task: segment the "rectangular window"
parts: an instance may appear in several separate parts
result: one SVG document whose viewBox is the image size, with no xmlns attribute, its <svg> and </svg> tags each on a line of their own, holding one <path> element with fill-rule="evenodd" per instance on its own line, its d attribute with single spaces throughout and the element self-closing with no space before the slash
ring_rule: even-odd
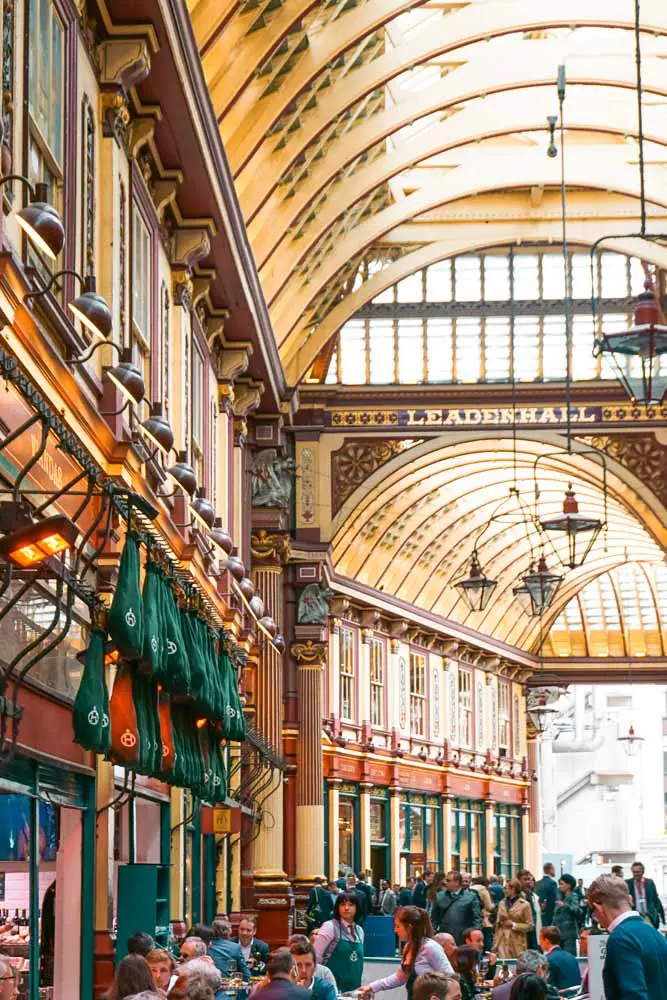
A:
<svg viewBox="0 0 667 1000">
<path fill-rule="evenodd" d="M 508 752 L 510 748 L 511 697 L 511 691 L 509 682 L 500 680 L 498 686 L 498 742 L 499 748 Z"/>
<path fill-rule="evenodd" d="M 459 667 L 458 676 L 459 727 L 459 734 L 460 744 L 465 747 L 472 748 L 473 726 L 473 706 L 472 683 L 472 672 Z"/>
<path fill-rule="evenodd" d="M 481 320 L 477 318 L 456 319 L 456 378 L 458 382 L 477 382 L 480 378 L 481 332 Z"/>
<path fill-rule="evenodd" d="M 509 301 L 510 297 L 509 266 L 509 258 L 505 255 L 489 255 L 484 257 L 484 301 Z"/>
<path fill-rule="evenodd" d="M 395 382 L 394 333 L 394 321 L 390 319 L 383 319 L 379 318 L 370 320 L 368 324 L 369 360 L 369 380 L 371 384 L 391 384 Z"/>
<path fill-rule="evenodd" d="M 370 645 L 370 703 L 371 725 L 380 728 L 384 726 L 384 700 L 385 696 L 384 665 L 384 641 L 380 639 L 373 639 Z"/>
<path fill-rule="evenodd" d="M 494 866 L 495 874 L 502 875 L 508 878 L 514 877 L 523 865 L 523 852 L 521 814 L 521 807 L 498 803 L 494 808 L 495 830 L 495 855 Z"/>
<path fill-rule="evenodd" d="M 483 874 L 485 866 L 484 850 L 485 846 L 485 813 L 484 804 L 481 800 L 463 799 L 454 799 L 452 806 L 451 835 L 452 856 L 450 860 L 451 868 L 455 870 L 463 869 L 470 872 L 475 876 Z"/>
<path fill-rule="evenodd" d="M 481 259 L 473 255 L 462 255 L 454 259 L 455 289 L 455 298 L 459 301 L 473 301 L 481 299 Z"/>
<path fill-rule="evenodd" d="M 452 319 L 434 319 L 428 318 L 427 323 L 427 366 L 429 382 L 451 382 L 453 373 L 452 354 Z"/>
<path fill-rule="evenodd" d="M 151 342 L 151 310 L 153 270 L 152 263 L 152 235 L 137 204 L 133 202 L 132 209 L 132 338 L 135 349 L 135 361 L 143 373 L 147 394 L 151 386 L 151 366 L 150 362 Z"/>
<path fill-rule="evenodd" d="M 428 301 L 435 302 L 449 302 L 452 298 L 452 274 L 451 261 L 447 260 L 432 265 L 427 269 L 426 276 L 426 296 Z"/>
<path fill-rule="evenodd" d="M 399 319 L 398 324 L 398 382 L 414 384 L 423 382 L 424 378 L 423 321 L 419 319 Z"/>
<path fill-rule="evenodd" d="M 543 255 L 542 262 L 542 297 L 547 300 L 560 300 L 564 298 L 565 290 L 564 265 L 562 255 L 554 253 Z"/>
<path fill-rule="evenodd" d="M 487 381 L 506 381 L 510 376 L 510 318 L 498 317 L 485 319 L 485 377 Z"/>
<path fill-rule="evenodd" d="M 205 361 L 197 346 L 195 336 L 192 340 L 192 363 L 191 404 L 192 452 L 193 465 L 197 474 L 197 481 L 201 486 L 206 485 L 204 464 L 204 432 L 203 423 L 204 405 Z"/>
<path fill-rule="evenodd" d="M 410 702 L 411 734 L 418 736 L 424 736 L 426 731 L 426 661 L 424 655 L 410 652 Z"/>
<path fill-rule="evenodd" d="M 543 321 L 543 356 L 542 367 L 545 380 L 562 379 L 566 377 L 566 339 L 565 316 L 544 316 Z"/>
<path fill-rule="evenodd" d="M 342 384 L 364 384 L 366 380 L 365 372 L 366 368 L 365 325 L 364 320 L 351 320 L 340 330 L 341 380 Z"/>
<path fill-rule="evenodd" d="M 515 374 L 516 380 L 532 381 L 538 376 L 539 342 L 539 318 L 535 316 L 521 317 L 515 320 L 514 346 Z"/>
<path fill-rule="evenodd" d="M 594 338 L 592 316 L 573 316 L 572 321 L 572 369 L 573 379 L 580 380 L 593 379 L 597 376 L 598 361 L 593 355 L 593 346 Z"/>
<path fill-rule="evenodd" d="M 354 861 L 355 835 L 355 800 L 351 798 L 341 797 L 339 803 L 339 865 L 350 871 L 355 869 Z"/>
<path fill-rule="evenodd" d="M 340 634 L 339 678 L 340 682 L 340 719 L 347 721 L 354 721 L 355 711 L 355 695 L 356 691 L 355 680 L 354 631 L 348 628 L 342 628 Z"/>
<path fill-rule="evenodd" d="M 514 298 L 518 300 L 531 300 L 539 298 L 539 275 L 538 256 L 531 254 L 515 254 L 513 260 Z"/>
<path fill-rule="evenodd" d="M 398 302 L 420 302 L 424 299 L 423 290 L 423 283 L 422 276 L 423 272 L 419 271 L 399 281 L 396 287 Z"/>
</svg>

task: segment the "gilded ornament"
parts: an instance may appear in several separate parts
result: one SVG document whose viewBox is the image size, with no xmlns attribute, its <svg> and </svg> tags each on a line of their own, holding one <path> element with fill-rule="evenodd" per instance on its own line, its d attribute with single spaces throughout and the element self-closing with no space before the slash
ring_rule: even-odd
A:
<svg viewBox="0 0 667 1000">
<path fill-rule="evenodd" d="M 322 664 L 326 661 L 327 655 L 327 643 L 315 642 L 309 638 L 305 643 L 293 643 L 290 648 L 290 653 L 298 663 L 307 664 L 313 664 L 317 663 Z"/>
</svg>

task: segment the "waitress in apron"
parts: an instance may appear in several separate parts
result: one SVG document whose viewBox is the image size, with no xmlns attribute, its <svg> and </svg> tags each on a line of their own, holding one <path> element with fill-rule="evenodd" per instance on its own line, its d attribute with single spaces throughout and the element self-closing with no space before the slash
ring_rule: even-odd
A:
<svg viewBox="0 0 667 1000">
<path fill-rule="evenodd" d="M 339 993 L 354 991 L 361 986 L 363 970 L 364 954 L 363 946 L 364 938 L 363 928 L 356 923 L 358 904 L 356 892 L 342 892 L 336 897 L 332 919 L 326 922 L 319 928 L 314 944 L 317 963 L 327 966 L 334 975 Z"/>
<path fill-rule="evenodd" d="M 402 985 L 406 986 L 408 1000 L 412 1000 L 412 990 L 417 977 L 428 972 L 441 972 L 453 975 L 453 969 L 441 946 L 433 938 L 433 930 L 430 919 L 426 911 L 418 907 L 410 905 L 397 909 L 395 916 L 395 932 L 403 947 L 401 965 L 394 974 L 384 979 L 375 981 L 362 988 L 360 994 L 368 999 L 375 993 L 394 989 Z"/>
</svg>

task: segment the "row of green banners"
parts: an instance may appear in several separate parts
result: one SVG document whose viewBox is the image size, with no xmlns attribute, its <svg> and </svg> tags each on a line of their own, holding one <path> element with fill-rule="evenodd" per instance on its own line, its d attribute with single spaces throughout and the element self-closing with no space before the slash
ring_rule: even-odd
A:
<svg viewBox="0 0 667 1000">
<path fill-rule="evenodd" d="M 176 599 L 176 582 L 149 552 L 142 591 L 140 584 L 140 540 L 130 529 L 122 552 L 117 585 L 105 628 L 95 621 L 73 714 L 75 740 L 79 744 L 139 773 L 154 776 L 175 785 L 191 788 L 196 795 L 212 803 L 226 798 L 226 775 L 221 750 L 221 740 L 241 741 L 245 735 L 245 724 L 231 652 L 231 637 L 222 629 L 214 629 L 197 609 Z M 105 655 L 109 636 L 120 659 L 110 698 L 106 683 Z"/>
</svg>

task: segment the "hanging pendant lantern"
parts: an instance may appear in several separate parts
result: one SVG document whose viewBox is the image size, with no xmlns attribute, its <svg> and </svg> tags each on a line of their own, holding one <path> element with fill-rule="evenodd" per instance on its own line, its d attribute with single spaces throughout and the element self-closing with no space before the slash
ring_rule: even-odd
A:
<svg viewBox="0 0 667 1000">
<path fill-rule="evenodd" d="M 579 512 L 579 507 L 571 483 L 569 483 L 563 504 L 563 513 L 554 517 L 541 520 L 541 528 L 548 533 L 561 534 L 566 536 L 568 547 L 568 560 L 565 564 L 571 569 L 581 566 L 584 562 L 604 525 L 598 518 L 587 517 Z M 550 541 L 557 555 L 559 555 L 551 539 Z"/>
<path fill-rule="evenodd" d="M 532 571 L 522 577 L 522 582 L 528 592 L 532 606 L 531 614 L 535 616 L 540 615 L 550 607 L 562 581 L 563 577 L 549 571 L 543 554 L 538 561 L 537 571 Z"/>
<path fill-rule="evenodd" d="M 534 616 L 532 597 L 525 583 L 522 583 L 513 588 L 513 595 L 520 605 L 525 613 L 530 616 Z M 531 565 L 531 572 L 533 568 Z"/>
<path fill-rule="evenodd" d="M 497 585 L 497 581 L 488 579 L 483 573 L 475 550 L 471 556 L 470 575 L 454 584 L 454 585 L 469 607 L 471 611 L 484 611 Z"/>
<path fill-rule="evenodd" d="M 636 756 L 641 747 L 644 742 L 644 738 L 635 734 L 634 726 L 630 725 L 627 735 L 617 737 L 617 741 L 622 745 L 628 757 L 629 756 Z"/>
<path fill-rule="evenodd" d="M 609 359 L 617 376 L 632 402 L 646 405 L 660 403 L 667 392 L 667 326 L 660 323 L 661 317 L 660 308 L 651 279 L 647 278 L 644 286 L 645 290 L 636 298 L 633 327 L 621 332 L 603 333 L 596 345 L 596 351 Z"/>
</svg>

